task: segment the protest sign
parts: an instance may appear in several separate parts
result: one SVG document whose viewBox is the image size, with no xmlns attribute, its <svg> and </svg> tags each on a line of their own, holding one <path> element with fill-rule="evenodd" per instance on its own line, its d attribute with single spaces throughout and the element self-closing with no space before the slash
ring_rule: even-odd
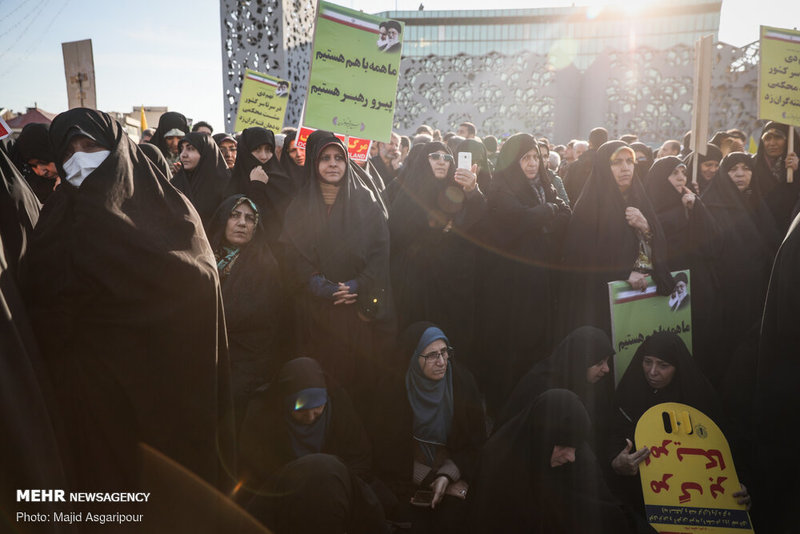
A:
<svg viewBox="0 0 800 534">
<path fill-rule="evenodd" d="M 800 32 L 784 29 L 761 26 L 759 88 L 759 106 L 758 115 L 760 119 L 776 121 L 780 123 L 800 126 Z"/>
<path fill-rule="evenodd" d="M 359 163 L 363 163 L 369 159 L 369 152 L 371 144 L 370 140 L 350 136 L 348 140 L 344 135 L 338 134 L 333 134 L 344 143 L 347 141 L 349 157 L 353 160 Z M 305 150 L 308 137 L 316 129 L 305 126 L 301 126 L 299 130 L 296 142 L 296 146 L 301 149 Z"/>
<path fill-rule="evenodd" d="M 366 14 L 320 0 L 317 11 L 311 69 L 305 106 L 304 124 L 357 137 L 389 142 L 392 130 L 397 88 L 403 23 Z"/>
<path fill-rule="evenodd" d="M 707 149 L 708 128 L 710 109 L 713 35 L 707 35 L 697 40 L 695 47 L 695 64 L 692 121 L 692 134 L 690 143 L 692 152 L 705 156 Z M 697 184 L 699 157 L 693 157 L 693 167 L 690 171 L 692 183 Z"/>
<path fill-rule="evenodd" d="M 639 465 L 639 469 L 647 521 L 660 533 L 676 534 L 702 532 L 708 534 L 752 533 L 753 529 L 746 507 L 739 504 L 733 495 L 741 489 L 728 442 L 718 425 L 704 413 L 688 405 L 677 403 L 663 403 L 652 407 L 643 414 L 637 424 L 634 437 L 637 448 L 646 447 L 650 448 L 650 456 Z"/>
<path fill-rule="evenodd" d="M 4 139 L 7 137 L 11 135 L 11 129 L 5 121 L 1 118 L 0 119 L 0 140 Z"/>
<path fill-rule="evenodd" d="M 235 131 L 240 131 L 250 127 L 262 127 L 277 133 L 282 129 L 290 86 L 289 82 L 278 78 L 247 69 L 243 81 L 235 125 Z"/>
<path fill-rule="evenodd" d="M 616 351 L 615 360 L 615 379 L 618 384 L 638 347 L 647 337 L 658 331 L 669 331 L 679 335 L 691 353 L 692 347 L 690 289 L 690 272 L 686 270 L 671 273 L 677 282 L 676 290 L 669 296 L 658 295 L 653 279 L 649 276 L 647 291 L 635 290 L 625 281 L 608 282 L 611 311 L 612 342 Z"/>
<path fill-rule="evenodd" d="M 758 118 L 766 120 L 770 120 L 793 126 L 800 126 L 800 32 L 786 29 L 761 26 L 759 85 L 759 103 Z M 792 148 L 794 141 L 794 129 L 789 127 L 788 146 Z M 790 167 L 787 171 L 787 182 L 793 182 L 793 171 Z"/>
</svg>

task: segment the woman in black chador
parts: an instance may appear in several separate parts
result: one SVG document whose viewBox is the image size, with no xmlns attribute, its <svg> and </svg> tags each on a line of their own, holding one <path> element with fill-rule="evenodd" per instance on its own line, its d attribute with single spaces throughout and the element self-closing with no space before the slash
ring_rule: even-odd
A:
<svg viewBox="0 0 800 534">
<path fill-rule="evenodd" d="M 185 194 L 197 210 L 206 228 L 213 214 L 218 206 L 226 197 L 226 190 L 229 185 L 230 173 L 222 155 L 217 145 L 209 135 L 198 132 L 191 132 L 181 139 L 179 144 L 181 167 L 172 180 L 172 185 Z"/>
<path fill-rule="evenodd" d="M 392 287 L 396 301 L 400 330 L 414 322 L 425 320 L 440 324 L 459 348 L 462 363 L 472 368 L 476 301 L 475 295 L 476 249 L 472 241 L 485 212 L 485 199 L 477 184 L 476 165 L 471 169 L 456 169 L 454 158 L 446 146 L 438 141 L 425 145 L 407 173 L 403 173 L 401 187 L 389 208 L 392 255 Z"/>
<path fill-rule="evenodd" d="M 567 333 L 578 326 L 593 325 L 610 332 L 611 328 L 608 298 L 608 281 L 627 280 L 633 289 L 645 291 L 647 287 L 646 276 L 652 276 L 659 294 L 668 295 L 673 289 L 674 283 L 667 264 L 667 247 L 662 228 L 641 183 L 634 175 L 635 155 L 633 149 L 621 141 L 609 141 L 601 146 L 595 155 L 592 172 L 576 205 L 567 230 L 564 248 L 563 274 L 559 302 L 560 332 Z"/>
<path fill-rule="evenodd" d="M 549 389 L 567 389 L 578 395 L 590 416 L 595 429 L 600 422 L 600 418 L 607 412 L 613 394 L 614 380 L 610 371 L 615 351 L 607 334 L 597 327 L 585 326 L 573 331 L 557 345 L 550 357 L 540 362 L 522 377 L 495 422 L 496 429 L 522 411 L 541 394 Z"/>
<path fill-rule="evenodd" d="M 486 259 L 484 279 L 491 281 L 484 294 L 480 317 L 484 338 L 484 353 L 489 357 L 480 366 L 482 379 L 486 385 L 487 402 L 491 413 L 499 412 L 518 379 L 538 361 L 548 356 L 552 346 L 553 320 L 555 309 L 554 293 L 556 256 L 555 249 L 569 220 L 571 210 L 558 196 L 545 170 L 547 162 L 542 160 L 538 145 L 533 137 L 527 134 L 516 134 L 505 142 L 499 154 L 497 170 L 487 197 L 487 223 L 488 243 L 493 254 Z"/>
<path fill-rule="evenodd" d="M 231 376 L 237 419 L 241 420 L 248 399 L 255 389 L 271 381 L 290 347 L 291 323 L 286 312 L 288 302 L 284 293 L 278 265 L 267 242 L 258 207 L 252 200 L 242 195 L 234 195 L 223 202 L 215 213 L 209 226 L 208 235 L 217 263 L 222 291 L 231 365 Z"/>
<path fill-rule="evenodd" d="M 777 428 L 781 428 L 781 438 L 777 440 L 756 439 L 759 482 L 756 490 L 762 498 L 758 507 L 757 526 L 765 532 L 792 532 L 796 527 L 794 508 L 797 501 L 797 488 L 787 489 L 786 481 L 796 479 L 800 474 L 797 463 L 780 461 L 795 454 L 796 444 L 800 439 L 800 428 L 795 424 L 797 407 L 800 403 L 800 390 L 797 386 L 797 378 L 800 373 L 800 330 L 797 319 L 800 306 L 800 284 L 796 283 L 800 267 L 800 216 L 796 216 L 773 264 L 761 327 L 760 348 L 758 357 L 755 412 L 759 415 L 755 427 L 755 436 L 763 436 Z"/>
<path fill-rule="evenodd" d="M 381 505 L 369 487 L 371 461 L 369 440 L 346 392 L 328 381 L 317 361 L 310 358 L 297 358 L 286 362 L 268 388 L 258 392 L 249 405 L 240 436 L 240 458 L 243 490 L 238 498 L 249 511 L 278 534 L 356 533 L 371 534 L 385 528 Z"/>
<path fill-rule="evenodd" d="M 800 199 L 800 179 L 798 179 L 798 156 L 800 156 L 800 136 L 795 130 L 794 147 L 788 147 L 788 135 L 790 126 L 770 121 L 763 128 L 759 146 L 755 157 L 754 180 L 775 220 L 777 230 L 782 236 L 788 228 L 794 214 L 793 210 Z M 790 167 L 794 172 L 794 179 L 792 183 L 787 183 L 787 171 Z"/>
<path fill-rule="evenodd" d="M 671 271 L 689 269 L 691 278 L 692 327 L 693 347 L 696 356 L 702 360 L 713 347 L 715 341 L 711 335 L 714 318 L 717 314 L 719 281 L 716 271 L 716 260 L 721 250 L 721 241 L 718 228 L 705 204 L 689 187 L 687 175 L 690 170 L 676 155 L 657 159 L 645 179 L 645 189 L 665 234 L 667 249 L 666 259 Z"/>
<path fill-rule="evenodd" d="M 734 453 L 737 443 L 735 435 L 737 427 L 728 423 L 720 400 L 713 387 L 699 369 L 683 341 L 676 334 L 669 332 L 657 332 L 648 338 L 640 345 L 618 385 L 614 399 L 614 408 L 610 418 L 610 430 L 606 437 L 604 459 L 609 462 L 613 471 L 609 483 L 619 497 L 636 509 L 644 511 L 644 505 L 639 477 L 639 464 L 647 459 L 650 453 L 648 447 L 633 450 L 633 439 L 636 426 L 641 416 L 653 406 L 667 402 L 674 402 L 688 405 L 702 412 L 716 422 L 726 434 Z M 741 505 L 749 502 L 749 497 L 743 487 L 739 495 Z M 737 468 L 742 479 L 747 469 L 746 463 L 737 463 Z"/>
<path fill-rule="evenodd" d="M 708 377 L 718 388 L 740 344 L 755 345 L 750 339 L 756 335 L 761 316 L 771 263 L 779 242 L 773 219 L 763 201 L 758 183 L 755 179 L 753 158 L 749 154 L 734 152 L 723 158 L 718 174 L 701 198 L 720 228 L 721 245 L 714 268 L 718 281 L 717 300 L 719 304 L 713 322 L 710 326 L 713 338 L 711 345 L 714 350 L 698 362 Z M 753 366 L 756 360 L 749 358 Z"/>
<path fill-rule="evenodd" d="M 387 357 L 381 343 L 391 325 L 392 315 L 388 288 L 389 264 L 389 238 L 386 219 L 380 205 L 369 190 L 353 175 L 348 163 L 349 159 L 344 144 L 329 131 L 317 135 L 307 155 L 307 164 L 313 172 L 313 179 L 299 192 L 288 208 L 281 241 L 286 247 L 287 270 L 292 280 L 297 310 L 298 339 L 301 351 L 318 359 L 328 374 L 354 393 L 353 388 L 367 388 L 373 386 L 373 369 Z"/>
<path fill-rule="evenodd" d="M 588 443 L 591 424 L 587 413 L 579 398 L 572 392 L 561 389 L 552 389 L 539 396 L 496 432 L 483 449 L 470 504 L 469 533 L 500 532 L 511 534 L 636 533 L 656 533 L 645 522 L 613 497 L 604 482 L 597 460 Z"/>
<path fill-rule="evenodd" d="M 50 199 L 37 224 L 29 252 L 27 302 L 36 336 L 54 382 L 60 414 L 67 432 L 66 450 L 75 476 L 71 486 L 82 491 L 133 487 L 137 472 L 133 451 L 139 441 L 153 447 L 213 484 L 226 485 L 219 462 L 229 469 L 227 453 L 231 453 L 232 426 L 221 422 L 230 412 L 230 381 L 221 297 L 214 257 L 196 212 L 126 135 L 117 121 L 99 111 L 77 108 L 58 115 L 51 124 L 50 135 L 64 181 Z"/>
<path fill-rule="evenodd" d="M 688 183 L 688 187 L 698 194 L 703 194 L 708 187 L 718 171 L 719 164 L 723 156 L 722 152 L 718 146 L 708 142 L 706 149 L 706 155 L 699 155 L 692 151 L 683 159 L 687 169 L 687 176 L 691 176 L 694 171 L 694 161 L 697 156 L 698 163 L 697 184 Z"/>
<path fill-rule="evenodd" d="M 261 127 L 252 127 L 244 130 L 239 138 L 236 162 L 232 170 L 232 178 L 228 191 L 228 195 L 245 194 L 257 204 L 261 213 L 262 223 L 271 246 L 275 246 L 279 238 L 286 209 L 299 187 L 287 174 L 284 168 L 274 154 L 275 142 L 273 132 Z"/>
</svg>

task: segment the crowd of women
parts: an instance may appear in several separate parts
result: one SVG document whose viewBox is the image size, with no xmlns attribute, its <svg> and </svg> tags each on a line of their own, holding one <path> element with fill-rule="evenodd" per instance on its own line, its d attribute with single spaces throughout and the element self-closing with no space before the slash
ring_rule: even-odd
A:
<svg viewBox="0 0 800 534">
<path fill-rule="evenodd" d="M 501 144 L 421 129 L 402 156 L 356 164 L 334 133 L 316 130 L 300 149 L 293 129 L 278 133 L 253 126 L 234 136 L 190 129 L 183 114 L 166 112 L 149 143 L 136 144 L 106 113 L 79 108 L 61 114 L 48 126 L 26 127 L 15 144 L 3 144 L 2 235 L 2 396 L 4 437 L 3 471 L 12 474 L 1 488 L 70 488 L 82 491 L 130 490 L 143 485 L 140 443 L 148 445 L 224 493 L 274 532 L 654 532 L 645 520 L 637 467 L 650 452 L 631 446 L 636 421 L 650 406 L 670 401 L 687 403 L 717 420 L 732 443 L 742 485 L 735 494 L 742 506 L 753 507 L 755 523 L 774 532 L 788 531 L 792 494 L 773 484 L 783 468 L 749 428 L 770 429 L 792 418 L 797 328 L 791 327 L 800 303 L 794 278 L 798 181 L 787 180 L 787 171 L 798 171 L 798 146 L 788 147 L 788 126 L 768 122 L 755 157 L 710 143 L 705 153 L 655 157 L 645 144 L 611 139 L 601 127 L 592 132 L 586 152 L 561 168 L 549 141 L 519 132 Z M 633 289 L 669 295 L 686 283 L 671 273 L 688 268 L 691 274 L 693 354 L 675 334 L 657 332 L 642 342 L 615 390 L 607 282 L 625 280 Z M 454 163 L 458 151 L 474 154 L 469 169 Z M 776 447 L 788 452 L 795 424 Z M 696 158 L 700 176 L 690 179 Z"/>
</svg>

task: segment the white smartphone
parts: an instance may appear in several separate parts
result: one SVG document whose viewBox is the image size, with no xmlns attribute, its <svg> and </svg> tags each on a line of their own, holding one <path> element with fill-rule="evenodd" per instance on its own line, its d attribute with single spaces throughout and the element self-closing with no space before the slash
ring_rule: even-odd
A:
<svg viewBox="0 0 800 534">
<path fill-rule="evenodd" d="M 458 152 L 458 169 L 464 169 L 471 170 L 472 164 L 472 156 L 471 152 Z"/>
</svg>

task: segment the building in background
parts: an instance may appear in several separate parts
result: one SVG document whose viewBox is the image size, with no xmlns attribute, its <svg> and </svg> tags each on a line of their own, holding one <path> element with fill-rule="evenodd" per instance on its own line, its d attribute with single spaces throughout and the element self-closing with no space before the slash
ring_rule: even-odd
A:
<svg viewBox="0 0 800 534">
<path fill-rule="evenodd" d="M 379 13 L 379 16 L 404 21 L 403 56 L 413 58 L 429 56 L 484 55 L 494 52 L 506 55 L 527 52 L 551 55 L 556 68 L 573 63 L 582 70 L 588 67 L 599 55 L 608 50 L 623 50 L 640 47 L 662 50 L 681 44 L 692 46 L 701 36 L 712 34 L 717 41 L 721 12 L 722 1 L 675 0 L 669 3 L 647 4 L 641 7 L 634 1 L 625 6 L 589 7 L 585 6 L 492 10 L 423 11 L 391 11 Z"/>
<path fill-rule="evenodd" d="M 693 105 L 694 43 L 699 37 L 710 34 L 717 40 L 722 4 L 721 0 L 676 0 L 657 4 L 630 2 L 626 6 L 539 8 L 513 10 L 389 11 L 379 15 L 405 21 L 394 129 L 407 135 L 423 123 L 447 132 L 466 119 L 478 125 L 478 135 L 509 135 L 521 131 L 535 133 L 564 144 L 572 138 L 586 138 L 592 127 L 605 126 L 613 136 L 634 133 L 654 147 L 669 138 L 681 139 L 690 126 Z M 285 124 L 297 125 L 306 96 L 314 12 L 313 3 L 290 0 L 220 0 L 225 118 L 228 132 L 233 128 L 244 72 L 248 68 L 291 80 L 292 86 Z M 737 127 L 751 133 L 761 127 L 756 115 L 758 42 L 739 49 L 716 41 L 713 56 L 710 123 L 712 130 Z"/>
</svg>

